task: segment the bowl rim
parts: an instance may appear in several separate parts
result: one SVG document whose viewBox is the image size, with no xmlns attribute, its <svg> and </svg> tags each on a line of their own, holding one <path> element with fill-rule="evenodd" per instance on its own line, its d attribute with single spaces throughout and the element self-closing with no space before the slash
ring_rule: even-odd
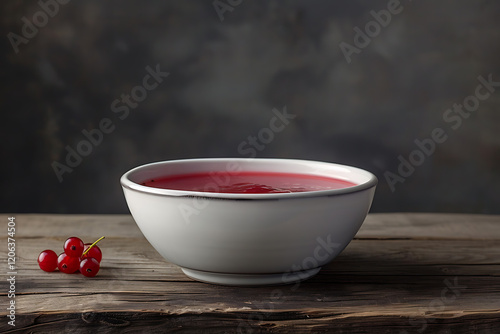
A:
<svg viewBox="0 0 500 334">
<path fill-rule="evenodd" d="M 234 200 L 265 200 L 292 199 L 314 197 L 328 197 L 354 193 L 364 191 L 374 187 L 378 184 L 378 180 L 376 176 L 370 172 L 360 168 L 336 163 L 312 160 L 298 159 L 272 158 L 192 158 L 188 159 L 178 159 L 153 162 L 141 165 L 131 169 L 123 174 L 120 179 L 121 186 L 130 190 L 152 195 L 156 195 L 170 197 L 183 197 Z M 156 188 L 142 185 L 131 180 L 130 176 L 137 171 L 155 166 L 187 162 L 191 163 L 204 162 L 225 162 L 256 161 L 300 163 L 306 163 L 325 164 L 349 169 L 354 172 L 364 174 L 369 177 L 367 181 L 354 186 L 338 189 L 310 191 L 287 193 L 223 193 Z"/>
</svg>

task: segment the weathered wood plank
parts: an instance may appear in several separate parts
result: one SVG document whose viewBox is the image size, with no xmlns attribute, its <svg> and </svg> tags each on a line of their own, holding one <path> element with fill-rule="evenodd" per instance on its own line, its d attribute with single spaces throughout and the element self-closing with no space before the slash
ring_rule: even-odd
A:
<svg viewBox="0 0 500 334">
<path fill-rule="evenodd" d="M 369 214 L 355 238 L 390 238 L 417 239 L 421 238 L 436 239 L 451 239 L 500 240 L 500 216 L 488 215 L 420 213 L 392 213 L 388 214 Z M 88 236 L 93 237 L 98 234 L 111 235 L 115 237 L 143 237 L 130 215 L 63 215 L 41 214 L 20 214 L 16 216 L 18 232 L 25 238 L 35 237 L 54 238 L 66 238 L 68 233 L 78 235 L 83 237 Z M 0 214 L 0 221 L 7 221 L 8 214 Z M 6 236 L 6 230 L 0 230 L 0 236 Z"/>
<path fill-rule="evenodd" d="M 258 313 L 242 312 L 229 313 L 215 312 L 199 314 L 192 314 L 172 315 L 167 313 L 123 312 L 88 313 L 66 314 L 45 314 L 34 317 L 26 321 L 23 327 L 6 333 L 161 333 L 169 332 L 184 333 L 320 333 L 419 333 L 468 334 L 472 333 L 491 334 L 496 334 L 500 325 L 498 313 L 490 314 L 486 313 L 453 315 L 439 314 L 429 314 L 424 317 L 409 317 L 397 315 L 386 314 L 374 316 L 354 316 L 343 314 L 325 316 L 305 314 L 298 312 L 273 313 L 265 312 Z"/>
<path fill-rule="evenodd" d="M 163 260 L 143 237 L 129 215 L 82 216 L 78 215 L 16 215 L 18 268 L 16 287 L 17 327 L 19 331 L 50 332 L 62 329 L 78 333 L 98 330 L 102 333 L 173 330 L 192 333 L 203 327 L 205 332 L 234 332 L 239 328 L 243 332 L 339 332 L 421 332 L 422 328 L 431 332 L 441 331 L 495 333 L 500 324 L 500 217 L 495 216 L 416 214 L 371 214 L 356 238 L 337 259 L 324 268 L 316 277 L 297 285 L 251 288 L 217 286 L 195 282 L 183 275 L 179 268 Z M 95 239 L 102 234 L 108 236 L 102 243 L 104 257 L 99 275 L 91 280 L 76 274 L 46 273 L 38 269 L 36 258 L 40 251 L 47 248 L 62 251 L 62 243 L 69 235 L 78 235 L 87 240 Z M 13 330 L 5 321 L 0 324 L 0 331 Z M 6 231 L 1 231 L 2 240 L 0 246 L 5 249 Z M 7 215 L 0 215 L 0 220 L 7 222 Z M 0 295 L 6 301 L 6 289 Z M 4 307 L 0 312 L 4 319 L 6 312 Z"/>
<path fill-rule="evenodd" d="M 26 264 L 19 270 L 18 295 L 20 303 L 18 310 L 22 312 L 39 311 L 80 311 L 85 304 L 84 311 L 96 311 L 96 298 L 103 301 L 99 308 L 126 311 L 133 309 L 140 303 L 142 307 L 157 311 L 177 311 L 176 307 L 199 308 L 201 304 L 207 309 L 228 308 L 241 308 L 270 298 L 271 292 L 277 290 L 289 293 L 279 298 L 287 303 L 277 303 L 276 308 L 298 307 L 313 308 L 320 302 L 322 306 L 327 307 L 352 305 L 358 307 L 393 304 L 396 292 L 398 301 L 406 301 L 409 307 L 424 306 L 427 301 L 438 296 L 446 286 L 445 280 L 460 286 L 467 286 L 468 293 L 461 294 L 461 301 L 474 308 L 487 305 L 491 308 L 500 307 L 500 245 L 491 243 L 488 247 L 470 242 L 465 247 L 467 253 L 460 255 L 454 251 L 464 243 L 449 240 L 445 243 L 434 241 L 371 240 L 356 240 L 334 261 L 327 266 L 314 278 L 300 284 L 280 287 L 243 288 L 225 287 L 197 283 L 184 276 L 177 267 L 164 261 L 151 249 L 150 253 L 151 261 L 146 264 L 141 260 L 124 261 L 133 256 L 113 244 L 120 244 L 122 240 L 107 240 L 108 246 L 103 249 L 105 255 L 99 275 L 92 279 L 86 279 L 79 275 L 67 275 L 60 273 L 46 273 L 39 270 L 35 259 L 21 258 Z M 62 296 L 72 296 L 71 300 L 79 303 L 61 303 Z M 24 247 L 29 253 L 36 254 L 36 244 Z M 488 286 L 488 295 L 478 299 L 484 286 Z M 223 295 L 227 293 L 237 293 L 238 298 L 228 299 Z M 404 309 L 405 305 L 397 305 L 398 311 Z M 76 285 L 80 291 L 73 291 Z M 344 296 L 351 300 L 343 301 Z M 169 301 L 176 301 L 171 306 Z"/>
<path fill-rule="evenodd" d="M 441 239 L 459 239 L 482 240 L 500 240 L 500 217 L 492 215 L 460 214 L 410 213 L 392 213 L 388 214 L 369 214 L 366 219 L 356 237 L 359 238 L 382 238 Z"/>
</svg>

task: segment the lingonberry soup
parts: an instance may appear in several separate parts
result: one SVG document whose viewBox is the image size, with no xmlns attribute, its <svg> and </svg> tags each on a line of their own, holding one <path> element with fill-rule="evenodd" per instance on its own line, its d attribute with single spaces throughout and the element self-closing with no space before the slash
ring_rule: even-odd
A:
<svg viewBox="0 0 500 334">
<path fill-rule="evenodd" d="M 250 171 L 238 172 L 220 172 L 211 172 L 171 175 L 146 180 L 140 183 L 146 186 L 165 189 L 222 193 L 284 193 L 340 189 L 354 186 L 357 184 L 347 181 L 329 177 L 315 175 L 288 173 L 266 172 L 254 172 Z"/>
</svg>

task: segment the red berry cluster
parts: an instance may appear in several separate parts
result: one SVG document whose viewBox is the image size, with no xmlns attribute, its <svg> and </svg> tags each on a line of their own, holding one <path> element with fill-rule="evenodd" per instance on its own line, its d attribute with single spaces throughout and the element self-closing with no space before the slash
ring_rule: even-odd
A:
<svg viewBox="0 0 500 334">
<path fill-rule="evenodd" d="M 58 256 L 53 250 L 45 250 L 41 252 L 38 258 L 38 263 L 41 269 L 47 272 L 51 272 L 58 268 L 61 272 L 69 274 L 75 273 L 79 270 L 85 277 L 92 277 L 96 276 L 100 268 L 100 262 L 102 258 L 102 253 L 100 249 L 96 244 L 105 237 L 102 237 L 92 244 L 84 244 L 80 238 L 74 237 L 69 237 L 64 244 L 64 252 Z"/>
</svg>

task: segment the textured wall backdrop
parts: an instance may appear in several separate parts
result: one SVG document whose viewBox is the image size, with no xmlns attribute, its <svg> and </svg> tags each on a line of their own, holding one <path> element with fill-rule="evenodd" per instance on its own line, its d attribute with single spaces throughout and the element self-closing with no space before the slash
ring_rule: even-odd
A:
<svg viewBox="0 0 500 334">
<path fill-rule="evenodd" d="M 0 103 L 2 114 L 1 212 L 127 213 L 127 209 L 118 181 L 122 173 L 135 166 L 152 161 L 198 157 L 249 157 L 254 149 L 258 157 L 283 157 L 321 160 L 353 165 L 372 171 L 380 180 L 372 211 L 414 211 L 500 213 L 500 2 L 492 0 L 465 1 L 396 0 L 358 1 L 261 1 L 239 0 L 201 1 L 96 1 L 41 0 L 0 2 L 2 38 Z M 263 132 L 278 109 L 282 114 L 285 107 L 288 114 L 296 116 L 278 133 Z M 80 158 L 67 156 L 72 149 L 88 155 Z M 85 144 L 85 133 L 92 135 L 94 144 Z M 257 136 L 254 144 L 248 136 Z"/>
</svg>

